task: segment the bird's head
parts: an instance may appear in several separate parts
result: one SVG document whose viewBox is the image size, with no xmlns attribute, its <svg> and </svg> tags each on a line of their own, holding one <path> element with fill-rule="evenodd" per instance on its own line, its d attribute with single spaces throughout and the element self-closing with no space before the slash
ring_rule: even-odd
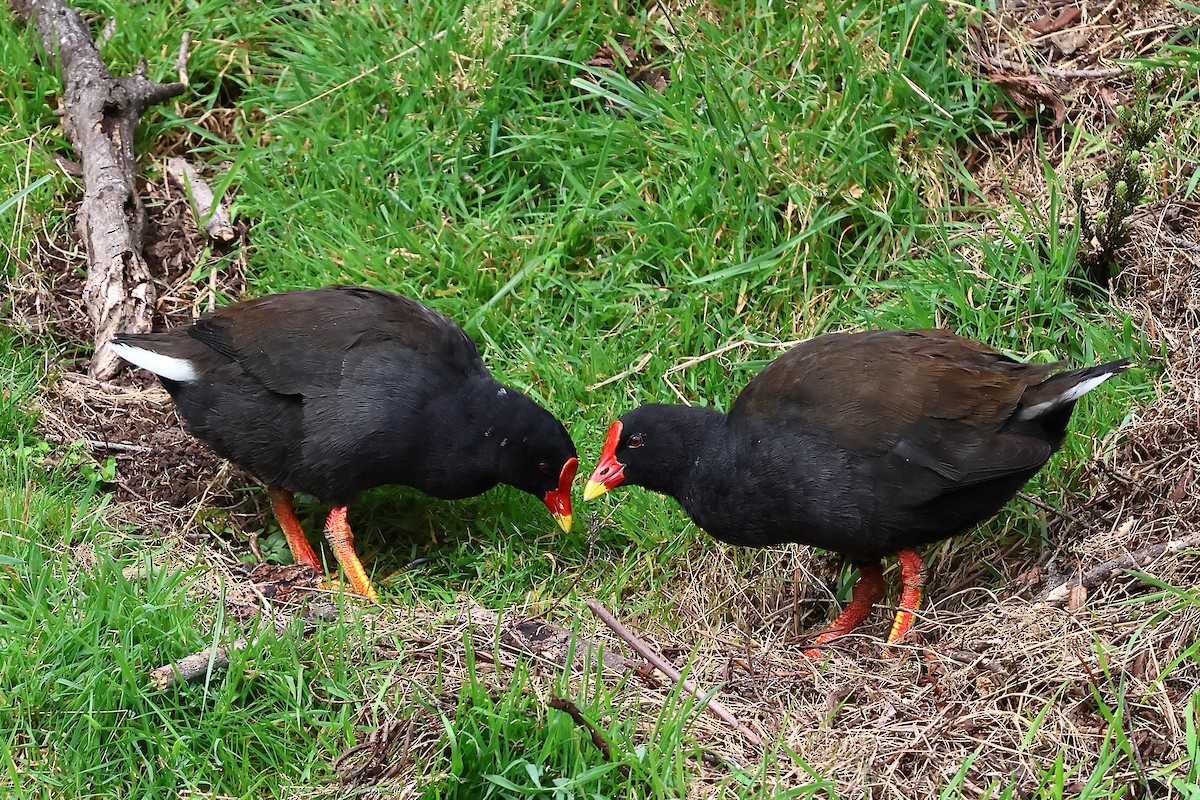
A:
<svg viewBox="0 0 1200 800">
<path fill-rule="evenodd" d="M 563 531 L 570 532 L 572 524 L 571 488 L 578 466 L 577 452 L 569 434 L 559 420 L 543 408 L 514 390 L 508 389 L 508 394 L 520 397 L 508 411 L 509 417 L 504 426 L 497 426 L 508 432 L 492 434 L 501 438 L 497 444 L 501 453 L 502 482 L 540 498 Z"/>
<path fill-rule="evenodd" d="M 628 412 L 609 427 L 599 461 L 584 489 L 584 500 L 593 500 L 619 485 L 635 485 L 672 495 L 676 479 L 694 462 L 712 426 L 723 416 L 709 409 L 670 405 L 648 404 Z"/>
</svg>

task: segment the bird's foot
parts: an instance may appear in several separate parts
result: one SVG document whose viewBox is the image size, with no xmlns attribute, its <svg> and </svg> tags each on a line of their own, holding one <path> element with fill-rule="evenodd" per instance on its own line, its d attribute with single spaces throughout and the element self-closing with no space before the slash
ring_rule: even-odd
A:
<svg viewBox="0 0 1200 800">
<path fill-rule="evenodd" d="M 379 605 L 380 601 L 377 593 L 372 585 L 368 584 L 370 593 L 361 591 L 350 581 L 339 579 L 325 579 L 316 584 L 319 591 L 346 596 L 348 598 L 361 599 L 370 604 Z"/>
<path fill-rule="evenodd" d="M 353 547 L 353 535 L 347 520 L 347 507 L 341 506 L 332 509 L 327 519 L 325 531 L 327 539 L 353 590 L 373 603 L 379 604 L 379 597 L 364 569 Z"/>
<path fill-rule="evenodd" d="M 840 615 L 822 632 L 814 639 L 812 647 L 804 651 L 805 655 L 811 658 L 824 658 L 829 652 L 822 646 L 854 630 L 868 615 L 873 606 L 884 595 L 884 583 L 882 571 L 878 564 L 860 564 L 859 569 L 859 578 L 852 591 L 852 599 Z"/>
<path fill-rule="evenodd" d="M 916 619 L 916 611 L 920 606 L 923 590 L 923 561 L 918 553 L 912 550 L 900 551 L 898 556 L 901 568 L 902 582 L 902 593 L 899 606 L 883 652 L 883 657 L 891 657 L 897 653 L 892 645 L 900 642 L 907 638 Z"/>
</svg>

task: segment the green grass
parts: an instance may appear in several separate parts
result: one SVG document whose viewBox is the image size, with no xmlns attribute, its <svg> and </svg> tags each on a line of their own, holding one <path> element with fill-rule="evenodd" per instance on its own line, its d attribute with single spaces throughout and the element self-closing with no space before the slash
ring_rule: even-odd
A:
<svg viewBox="0 0 1200 800">
<path fill-rule="evenodd" d="M 988 111 L 1000 94 L 958 65 L 964 28 L 937 6 L 865 0 L 789 5 L 717 2 L 704 14 L 612 14 L 611 3 L 438 2 L 413 13 L 406 4 L 88 2 L 85 6 L 118 22 L 102 53 L 119 73 L 147 58 L 150 77 L 171 80 L 182 30 L 191 31 L 190 90 L 180 102 L 147 115 L 139 143 L 186 142 L 196 158 L 223 165 L 236 216 L 250 225 L 249 281 L 251 294 L 346 282 L 388 287 L 422 299 L 465 324 L 494 372 L 562 417 L 590 466 L 611 419 L 639 402 L 687 400 L 726 409 L 739 388 L 779 351 L 774 344 L 842 328 L 948 326 L 1015 354 L 1077 362 L 1151 355 L 1137 332 L 1073 276 L 1078 240 L 1062 193 L 1046 208 L 1011 190 L 1008 209 L 991 208 L 957 156 L 970 140 L 998 131 Z M 102 488 L 87 470 L 38 438 L 32 406 L 63 343 L 8 332 L 0 439 L 0 710 L 7 792 L 26 797 L 161 796 L 166 791 L 273 797 L 330 780 L 330 760 L 367 730 L 348 699 L 374 696 L 388 670 L 356 655 L 350 626 L 255 639 L 225 674 L 195 689 L 148 694 L 143 677 L 154 665 L 243 633 L 196 584 L 197 570 L 156 570 L 154 537 L 107 527 Z M 401 490 L 377 490 L 354 505 L 352 521 L 389 604 L 438 609 L 465 595 L 490 608 L 535 607 L 596 595 L 636 622 L 669 631 L 688 626 L 660 601 L 713 543 L 670 504 L 639 491 L 577 510 L 577 532 L 556 536 L 538 503 L 504 487 L 476 499 L 444 504 Z M 644 738 L 618 691 L 597 682 L 558 685 L 602 731 L 617 755 L 605 761 L 575 723 L 537 699 L 527 663 L 492 686 L 472 670 L 451 714 L 438 705 L 446 746 L 429 766 L 428 797 L 686 797 L 697 753 L 688 729 L 695 707 L 674 696 Z M 19 78 L 1 89 L 0 220 L 7 234 L 5 278 L 20 280 L 40 226 L 60 230 L 79 187 L 53 165 L 52 152 L 70 153 L 53 112 L 54 72 L 27 63 L 32 37 L 0 14 L 0 69 Z M 671 79 L 661 93 L 581 67 L 605 41 L 665 42 Z M 1133 373 L 1083 402 L 1076 425 L 1103 434 L 1151 391 L 1144 373 Z M 1071 492 L 1091 444 L 1075 436 L 1029 491 L 1051 498 Z M 1018 504 L 989 528 L 993 538 L 1038 541 L 1043 530 L 1035 511 Z M 777 797 L 767 759 L 730 774 L 728 790 L 744 797 Z M 191 278 L 202 284 L 237 257 L 204 253 Z M 196 122 L 208 111 L 236 108 L 224 129 Z M 70 548 L 92 542 L 98 561 L 83 571 Z M 736 553 L 742 578 L 756 574 L 758 554 Z M 809 796 L 827 785 L 817 777 L 788 796 Z M 744 339 L 749 344 L 694 363 L 688 361 Z M 1078 133 L 1081 151 L 1102 149 L 1099 141 Z M 1114 711 L 1112 752 L 1125 746 Z M 1071 183 L 1045 166 L 1049 183 Z"/>
<path fill-rule="evenodd" d="M 5 398 L 0 410 L 0 694 L 4 758 L 0 765 L 0 793 L 7 797 L 163 796 L 184 791 L 243 796 L 278 796 L 286 786 L 315 782 L 326 768 L 318 754 L 337 746 L 351 729 L 353 714 L 349 706 L 320 703 L 305 690 L 311 644 L 298 645 L 299 636 L 261 637 L 234 656 L 228 673 L 192 691 L 150 692 L 145 681 L 150 669 L 213 643 L 224 643 L 242 632 L 231 620 L 208 619 L 220 603 L 197 609 L 196 570 L 160 569 L 154 565 L 159 548 L 150 539 L 133 543 L 105 527 L 104 498 L 78 462 L 46 467 L 28 456 L 35 434 L 26 408 L 41 376 L 34 352 L 10 334 L 0 332 L 0 344 L 12 357 L 1 372 Z M 339 642 L 324 642 L 334 657 L 323 660 L 331 680 L 343 678 L 350 666 L 336 658 Z"/>
</svg>

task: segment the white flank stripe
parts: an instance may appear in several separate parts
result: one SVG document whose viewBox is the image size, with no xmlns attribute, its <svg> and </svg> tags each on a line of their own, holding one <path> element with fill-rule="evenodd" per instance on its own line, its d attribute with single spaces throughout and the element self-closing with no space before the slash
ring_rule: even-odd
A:
<svg viewBox="0 0 1200 800">
<path fill-rule="evenodd" d="M 185 359 L 164 355 L 144 348 L 123 344 L 113 343 L 109 346 L 123 359 L 137 366 L 169 380 L 183 382 L 196 379 L 197 373 L 193 363 Z"/>
<path fill-rule="evenodd" d="M 1078 399 L 1101 384 L 1115 373 L 1109 372 L 1085 380 L 1073 386 L 1057 398 L 1023 409 L 1018 415 L 1018 420 L 1030 420 L 1056 407 Z"/>
</svg>

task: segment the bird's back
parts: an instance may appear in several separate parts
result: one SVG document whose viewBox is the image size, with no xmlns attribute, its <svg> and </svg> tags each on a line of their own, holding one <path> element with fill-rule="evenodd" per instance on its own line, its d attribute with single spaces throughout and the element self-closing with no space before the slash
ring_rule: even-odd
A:
<svg viewBox="0 0 1200 800">
<path fill-rule="evenodd" d="M 1078 397 L 1127 365 L 1124 361 L 1055 375 L 1059 365 L 1023 364 L 980 344 L 943 330 L 832 334 L 803 343 L 765 368 L 738 397 L 729 413 L 726 467 L 706 470 L 705 482 L 717 481 L 716 471 L 738 477 L 728 496 L 751 497 L 750 503 L 734 503 L 714 524 L 725 532 L 709 531 L 737 543 L 767 545 L 793 540 L 868 560 L 958 534 L 995 514 L 1061 445 L 1071 411 Z"/>
<path fill-rule="evenodd" d="M 471 380 L 489 376 L 473 342 L 453 321 L 412 299 L 382 291 L 354 286 L 275 294 L 227 306 L 198 320 L 191 326 L 166 333 L 118 337 L 115 349 L 126 359 L 159 373 L 192 433 L 210 443 L 217 452 L 272 485 L 313 494 L 330 503 L 348 502 L 360 489 L 389 482 L 406 482 L 405 465 L 419 461 L 423 423 L 442 396 Z"/>
</svg>

